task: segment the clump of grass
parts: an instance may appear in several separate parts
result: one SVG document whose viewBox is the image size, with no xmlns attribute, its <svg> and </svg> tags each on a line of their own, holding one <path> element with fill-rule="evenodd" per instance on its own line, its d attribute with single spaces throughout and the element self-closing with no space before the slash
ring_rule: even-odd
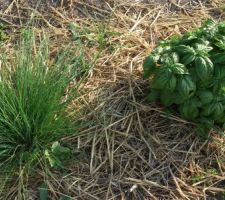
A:
<svg viewBox="0 0 225 200">
<path fill-rule="evenodd" d="M 0 163 L 1 171 L 14 171 L 14 170 L 28 167 L 31 168 L 44 156 L 44 151 L 54 142 L 58 140 L 62 137 L 69 134 L 75 134 L 77 129 L 77 124 L 75 119 L 75 115 L 68 112 L 68 108 L 77 93 L 77 89 L 76 85 L 72 88 L 68 89 L 68 85 L 84 72 L 87 70 L 88 65 L 84 58 L 83 54 L 72 51 L 70 47 L 66 47 L 63 51 L 61 51 L 54 56 L 50 56 L 48 45 L 48 40 L 45 36 L 38 43 L 32 30 L 27 30 L 22 34 L 22 38 L 15 55 L 15 59 L 9 62 L 7 58 L 2 57 L 2 65 L 0 73 L 1 77 L 0 82 Z"/>
</svg>

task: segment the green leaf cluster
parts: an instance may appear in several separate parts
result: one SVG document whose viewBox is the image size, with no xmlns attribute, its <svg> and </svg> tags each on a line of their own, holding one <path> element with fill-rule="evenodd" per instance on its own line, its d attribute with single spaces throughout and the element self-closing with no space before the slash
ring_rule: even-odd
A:
<svg viewBox="0 0 225 200">
<path fill-rule="evenodd" d="M 161 41 L 158 45 L 145 60 L 143 66 L 145 79 L 149 79 L 151 91 L 148 97 L 149 102 L 158 102 L 162 104 L 166 107 L 175 107 L 183 118 L 199 123 L 208 129 L 216 125 L 223 127 L 225 122 L 225 22 L 217 23 L 212 20 L 207 20 L 201 27 L 186 33 L 181 37 L 173 37 L 167 40 Z"/>
</svg>

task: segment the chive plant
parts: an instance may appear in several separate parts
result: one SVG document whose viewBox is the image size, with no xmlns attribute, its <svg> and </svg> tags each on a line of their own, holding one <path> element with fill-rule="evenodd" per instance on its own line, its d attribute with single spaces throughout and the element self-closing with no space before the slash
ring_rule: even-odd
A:
<svg viewBox="0 0 225 200">
<path fill-rule="evenodd" d="M 68 91 L 68 84 L 87 70 L 88 65 L 84 58 L 83 53 L 78 51 L 71 51 L 71 47 L 67 47 L 54 56 L 50 56 L 48 45 L 49 41 L 46 37 L 42 38 L 38 43 L 32 30 L 27 30 L 22 34 L 21 39 L 15 54 L 15 58 L 10 61 L 2 56 L 2 61 L 0 85 L 0 167 L 3 172 L 16 170 L 17 169 L 36 165 L 38 159 L 40 159 L 44 156 L 44 152 L 52 143 L 69 134 L 76 134 L 77 125 L 74 114 L 68 114 L 68 108 L 77 93 L 77 89 L 76 85 Z"/>
</svg>

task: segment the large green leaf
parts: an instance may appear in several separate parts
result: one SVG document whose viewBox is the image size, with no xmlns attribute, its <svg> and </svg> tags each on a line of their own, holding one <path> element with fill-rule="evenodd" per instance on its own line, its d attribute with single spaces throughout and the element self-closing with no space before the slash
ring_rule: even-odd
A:
<svg viewBox="0 0 225 200">
<path fill-rule="evenodd" d="M 198 77 L 202 80 L 208 79 L 212 74 L 213 70 L 213 64 L 210 59 L 209 59 L 206 57 L 196 57 L 195 62 L 196 74 L 197 72 Z"/>
<path fill-rule="evenodd" d="M 182 63 L 183 61 L 184 65 L 186 65 L 190 64 L 195 60 L 196 56 L 192 54 L 189 54 L 185 55 L 182 59 Z"/>
<path fill-rule="evenodd" d="M 196 53 L 194 48 L 190 46 L 186 45 L 178 45 L 180 46 L 176 46 L 175 45 L 174 50 L 182 55 L 187 55 L 187 54 L 191 55 L 195 55 Z"/>
<path fill-rule="evenodd" d="M 193 81 L 191 77 L 188 75 L 184 75 L 180 77 L 179 76 L 177 87 L 177 89 L 180 95 L 186 97 L 192 97 L 190 96 L 194 95 L 194 93 L 196 89 L 196 85 Z"/>
<path fill-rule="evenodd" d="M 203 55 L 208 55 L 208 54 L 213 48 L 210 46 L 205 44 L 197 43 L 195 45 L 196 49 L 196 53 L 199 55 L 205 56 Z"/>
<path fill-rule="evenodd" d="M 176 63 L 172 65 L 171 68 L 174 74 L 189 74 L 189 73 L 188 69 L 182 64 L 180 63 Z"/>
<path fill-rule="evenodd" d="M 169 67 L 163 66 L 165 67 L 160 67 L 157 71 L 155 76 L 152 82 L 151 87 L 155 89 L 163 89 L 174 90 L 176 86 L 176 78 L 173 74 L 171 69 Z"/>
<path fill-rule="evenodd" d="M 192 98 L 186 101 L 182 104 L 179 106 L 179 110 L 181 114 L 184 118 L 192 120 L 197 118 L 199 115 L 199 108 L 198 108 L 200 104 L 199 100 L 196 98 Z"/>
<path fill-rule="evenodd" d="M 202 105 L 209 104 L 211 101 L 212 103 L 213 97 L 214 99 L 213 93 L 209 90 L 200 90 L 202 91 L 197 91 L 196 94 L 199 98 L 202 104 Z"/>
<path fill-rule="evenodd" d="M 201 114 L 204 116 L 212 116 L 214 118 L 218 118 L 222 116 L 220 115 L 222 115 L 224 111 L 224 107 L 222 103 L 218 102 L 213 102 L 209 104 L 208 104 L 203 107 L 203 110 Z"/>
<path fill-rule="evenodd" d="M 173 75 L 172 74 L 166 85 L 165 89 L 172 91 L 176 88 L 177 80 L 177 78 Z"/>
</svg>

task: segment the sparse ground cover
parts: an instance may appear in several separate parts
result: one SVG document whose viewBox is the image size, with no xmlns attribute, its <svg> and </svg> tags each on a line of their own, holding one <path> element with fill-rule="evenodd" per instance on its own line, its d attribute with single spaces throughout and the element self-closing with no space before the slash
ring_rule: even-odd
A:
<svg viewBox="0 0 225 200">
<path fill-rule="evenodd" d="M 225 199 L 225 148 L 224 138 L 213 131 L 210 132 L 210 140 L 203 140 L 195 134 L 193 124 L 177 116 L 169 116 L 165 114 L 163 108 L 149 105 L 146 101 L 149 86 L 147 81 L 143 81 L 142 63 L 144 59 L 156 45 L 159 40 L 168 38 L 175 34 L 180 35 L 191 29 L 199 26 L 205 19 L 212 18 L 219 22 L 225 19 L 223 0 L 201 1 L 188 0 L 182 1 L 124 1 L 116 0 L 100 1 L 96 0 L 78 1 L 42 1 L 37 5 L 37 1 L 5 1 L 0 5 L 1 25 L 0 35 L 1 43 L 1 52 L 7 55 L 7 59 L 13 58 L 13 49 L 18 40 L 19 36 L 26 26 L 32 14 L 34 30 L 38 38 L 42 38 L 44 32 L 48 34 L 50 47 L 50 58 L 55 58 L 55 52 L 70 43 L 75 55 L 77 48 L 85 52 L 83 66 L 87 62 L 90 67 L 78 77 L 77 82 L 81 83 L 69 111 L 79 113 L 79 121 L 83 122 L 73 134 L 59 137 L 54 145 L 50 142 L 47 146 L 50 153 L 58 144 L 62 144 L 62 152 L 70 151 L 68 162 L 61 167 L 51 167 L 51 163 L 46 163 L 45 167 L 37 167 L 28 178 L 26 173 L 21 176 L 24 169 L 20 169 L 10 177 L 10 185 L 2 191 L 1 199 L 166 199 Z M 1 174 L 2 181 L 5 177 Z"/>
</svg>

